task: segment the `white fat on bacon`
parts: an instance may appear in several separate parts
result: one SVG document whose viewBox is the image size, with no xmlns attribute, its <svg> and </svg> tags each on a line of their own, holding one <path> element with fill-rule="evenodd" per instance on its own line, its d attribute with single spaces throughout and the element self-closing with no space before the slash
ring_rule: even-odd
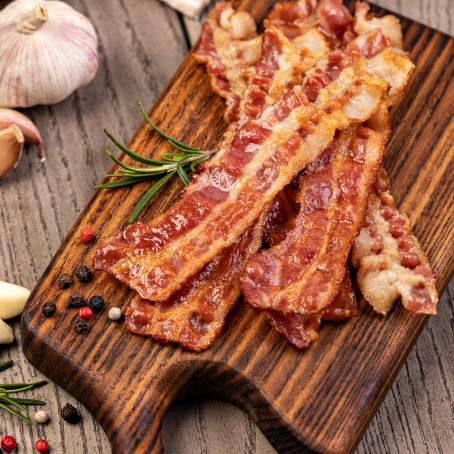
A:
<svg viewBox="0 0 454 454">
<path fill-rule="evenodd" d="M 358 35 L 362 35 L 376 29 L 381 29 L 384 34 L 389 38 L 393 47 L 399 48 L 403 48 L 403 36 L 399 20 L 394 15 L 387 15 L 379 18 L 377 17 L 368 17 L 369 5 L 363 2 L 358 2 L 355 7 L 354 30 Z"/>
</svg>

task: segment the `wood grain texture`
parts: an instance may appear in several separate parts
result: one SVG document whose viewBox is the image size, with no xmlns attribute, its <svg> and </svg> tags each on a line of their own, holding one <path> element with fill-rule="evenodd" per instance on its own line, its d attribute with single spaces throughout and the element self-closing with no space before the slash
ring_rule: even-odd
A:
<svg viewBox="0 0 454 454">
<path fill-rule="evenodd" d="M 77 214 L 86 203 L 92 192 L 92 184 L 103 175 L 109 165 L 100 152 L 105 142 L 99 131 L 104 125 L 126 137 L 139 121 L 134 105 L 138 98 L 150 104 L 185 53 L 185 37 L 180 28 L 179 18 L 169 10 L 151 1 L 109 2 L 109 17 L 105 15 L 103 2 L 69 2 L 90 15 L 100 33 L 104 64 L 94 83 L 58 106 L 30 110 L 45 132 L 50 158 L 43 169 L 31 149 L 14 176 L 0 182 L 0 237 L 8 240 L 0 243 L 0 277 L 32 286 L 41 273 Z M 453 440 L 452 388 L 454 381 L 451 368 L 447 367 L 453 360 L 452 300 L 446 299 L 439 316 L 431 319 L 359 447 L 359 452 L 448 452 Z M 165 425 L 166 441 L 170 453 L 274 452 L 253 423 L 238 410 L 218 402 L 186 404 L 170 412 Z M 70 397 L 53 385 L 36 393 L 50 402 L 54 425 L 32 430 L 1 414 L 0 431 L 20 434 L 27 452 L 31 452 L 31 442 L 38 432 L 47 436 L 58 453 L 108 452 L 108 443 L 96 424 L 85 414 L 84 424 L 76 428 L 58 424 L 57 408 Z M 418 12 L 422 11 L 428 21 L 439 16 L 451 26 L 450 1 L 419 1 L 391 2 L 408 14 L 412 8 Z M 19 380 L 35 378 L 39 374 L 21 358 L 19 365 L 8 378 Z M 0 358 L 17 357 L 15 350 L 1 351 Z M 192 22 L 188 36 L 197 37 L 198 23 Z M 155 44 L 156 39 L 167 38 L 164 48 Z M 124 20 L 126 3 L 129 18 Z M 76 99 L 80 93 L 83 103 Z"/>
<path fill-rule="evenodd" d="M 399 306 L 384 320 L 365 307 L 360 317 L 339 325 L 327 324 L 322 330 L 319 341 L 306 352 L 297 352 L 270 328 L 264 316 L 239 303 L 229 320 L 227 329 L 212 350 L 196 354 L 133 336 L 120 325 L 111 323 L 104 317 L 97 317 L 86 335 L 76 336 L 73 329 L 78 313 L 65 311 L 69 291 L 61 291 L 55 284 L 61 272 L 69 272 L 82 263 L 91 264 L 97 246 L 84 247 L 78 240 L 78 229 L 91 224 L 103 239 L 121 229 L 133 207 L 148 185 L 137 185 L 133 188 L 112 192 L 98 192 L 71 230 L 34 292 L 22 319 L 24 351 L 29 360 L 85 404 L 107 432 L 115 452 L 162 452 L 161 427 L 163 416 L 172 403 L 187 396 L 214 396 L 230 400 L 247 411 L 278 450 L 289 453 L 313 450 L 324 452 L 345 453 L 353 451 L 426 321 L 426 317 L 414 317 Z M 451 87 L 454 80 L 454 40 L 404 20 L 406 43 L 418 68 L 404 101 L 393 113 L 395 130 L 387 152 L 387 168 L 394 181 L 394 193 L 415 226 L 415 230 L 432 261 L 441 288 L 448 282 L 454 263 L 449 248 L 454 238 L 450 197 L 454 177 L 448 170 L 453 158 L 454 105 Z M 166 131 L 193 145 L 209 149 L 215 146 L 224 130 L 222 101 L 211 92 L 204 70 L 190 59 L 186 59 L 153 110 L 153 117 Z M 96 273 L 93 282 L 84 285 L 75 284 L 71 290 L 87 295 L 102 294 L 113 305 L 126 306 L 135 294 L 105 273 Z M 146 127 L 141 127 L 131 142 L 133 148 L 149 155 L 159 155 L 167 146 Z M 181 186 L 177 183 L 164 191 L 147 209 L 142 218 L 146 222 L 168 207 L 178 195 Z M 270 5 L 266 2 L 242 2 L 260 21 Z M 57 304 L 59 316 L 45 320 L 41 313 L 42 303 L 50 300 Z M 440 56 L 434 65 L 433 55 Z"/>
</svg>

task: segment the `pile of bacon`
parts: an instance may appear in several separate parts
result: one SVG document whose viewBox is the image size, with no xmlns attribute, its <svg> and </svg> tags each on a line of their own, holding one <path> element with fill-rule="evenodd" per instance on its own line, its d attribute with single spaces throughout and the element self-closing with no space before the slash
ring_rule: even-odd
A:
<svg viewBox="0 0 454 454">
<path fill-rule="evenodd" d="M 424 252 L 409 227 L 409 221 L 396 208 L 383 166 L 383 154 L 390 132 L 388 109 L 397 103 L 415 68 L 402 48 L 402 34 L 399 22 L 394 16 L 371 17 L 367 3 L 357 3 L 354 18 L 339 0 L 305 0 L 276 4 L 264 22 L 264 32 L 258 36 L 253 18 L 245 11 L 235 12 L 230 3 L 218 3 L 205 22 L 194 58 L 205 65 L 214 91 L 226 99 L 225 119 L 229 126 L 215 156 L 196 174 L 180 199 L 165 213 L 148 224 L 136 223 L 104 243 L 95 256 L 95 267 L 107 271 L 139 293 L 126 312 L 126 325 L 131 331 L 200 352 L 212 345 L 241 292 L 246 303 L 265 314 L 271 325 L 298 348 L 307 348 L 317 337 L 322 320 L 341 320 L 358 314 L 358 304 L 353 291 L 348 263 L 357 269 L 356 282 L 366 301 L 380 314 L 386 314 L 400 296 L 403 306 L 415 314 L 435 314 L 438 300 L 434 276 Z"/>
</svg>

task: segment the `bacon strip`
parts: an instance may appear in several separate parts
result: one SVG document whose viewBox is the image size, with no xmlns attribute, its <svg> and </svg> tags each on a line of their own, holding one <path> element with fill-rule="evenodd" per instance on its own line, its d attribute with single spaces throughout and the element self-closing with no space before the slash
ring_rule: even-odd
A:
<svg viewBox="0 0 454 454">
<path fill-rule="evenodd" d="M 358 315 L 358 305 L 356 297 L 353 291 L 350 278 L 347 272 L 341 285 L 339 294 L 332 304 L 318 314 L 310 315 L 304 315 L 295 313 L 289 314 L 271 310 L 265 312 L 273 327 L 298 349 L 304 349 L 309 347 L 318 337 L 318 333 L 322 320 L 335 321 L 339 321 Z"/>
<path fill-rule="evenodd" d="M 332 302 L 338 293 L 345 274 L 345 266 L 352 243 L 360 228 L 364 218 L 368 196 L 370 189 L 376 178 L 382 159 L 386 137 L 362 126 L 356 126 L 344 131 L 309 169 L 303 180 L 299 193 L 300 211 L 296 219 L 294 229 L 289 232 L 284 241 L 272 248 L 256 255 L 248 261 L 242 281 L 242 289 L 247 301 L 255 307 L 261 309 L 271 309 L 285 313 L 313 314 L 322 311 Z"/>
<path fill-rule="evenodd" d="M 379 314 L 386 315 L 397 299 L 401 297 L 402 303 L 407 310 L 416 314 L 435 314 L 437 309 L 438 296 L 435 284 L 435 276 L 425 255 L 416 237 L 412 234 L 408 218 L 397 210 L 394 199 L 390 192 L 389 180 L 384 172 L 377 181 L 373 192 L 370 197 L 365 224 L 355 241 L 352 251 L 352 263 L 358 270 L 357 278 L 360 289 L 366 300 Z"/>
<path fill-rule="evenodd" d="M 190 350 L 201 351 L 211 347 L 224 325 L 225 319 L 240 295 L 240 277 L 243 272 L 246 260 L 260 248 L 262 240 L 263 223 L 265 216 L 261 216 L 260 220 L 250 229 L 243 233 L 237 243 L 226 248 L 198 273 L 187 281 L 183 286 L 166 301 L 162 303 L 154 303 L 138 298 L 134 299 L 126 312 L 126 325 L 129 330 L 137 334 L 151 336 L 162 342 L 175 342 Z"/>
<path fill-rule="evenodd" d="M 145 299 L 163 301 L 180 288 L 184 281 L 217 255 L 222 249 L 232 244 L 260 213 L 265 205 L 308 163 L 312 161 L 331 141 L 336 130 L 345 128 L 352 123 L 365 121 L 377 107 L 387 85 L 365 70 L 368 62 L 358 53 L 358 46 L 354 43 L 344 51 L 335 51 L 309 72 L 301 86 L 295 86 L 285 98 L 266 110 L 258 121 L 250 121 L 241 126 L 230 144 L 224 145 L 182 197 L 171 209 L 148 226 L 133 225 L 98 250 L 95 262 L 96 268 L 107 270 L 136 290 Z M 383 61 L 382 65 L 396 65 L 398 59 L 407 59 L 402 55 L 396 55 L 392 61 Z M 114 248 L 119 244 L 124 253 L 126 245 L 127 254 L 118 254 Z"/>
<path fill-rule="evenodd" d="M 193 55 L 197 61 L 206 65 L 213 91 L 226 99 L 227 107 L 224 116 L 227 124 L 237 119 L 240 99 L 245 91 L 249 77 L 252 73 L 254 66 L 260 57 L 260 52 L 262 37 L 256 35 L 255 23 L 252 17 L 244 11 L 236 13 L 232 8 L 230 2 L 217 4 L 209 14 L 207 20 L 203 26 L 198 46 Z"/>
</svg>

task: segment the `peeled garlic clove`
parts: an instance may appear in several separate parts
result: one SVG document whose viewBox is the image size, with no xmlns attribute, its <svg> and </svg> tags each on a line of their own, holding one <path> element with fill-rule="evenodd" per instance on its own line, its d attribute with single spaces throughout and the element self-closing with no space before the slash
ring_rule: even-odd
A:
<svg viewBox="0 0 454 454">
<path fill-rule="evenodd" d="M 24 135 L 17 125 L 13 125 L 0 131 L 0 177 L 6 175 L 10 170 L 16 166 L 20 159 L 25 141 Z"/>
<path fill-rule="evenodd" d="M 0 318 L 0 344 L 11 344 L 14 340 L 14 334 L 12 328 L 8 325 L 2 320 Z"/>
<path fill-rule="evenodd" d="M 40 104 L 53 104 L 61 101 L 67 97 L 75 90 L 91 81 L 97 72 L 98 65 L 97 38 L 95 30 L 90 21 L 67 4 L 60 1 L 26 0 L 17 0 L 8 4 L 0 13 L 0 107 L 28 107 Z"/>
<path fill-rule="evenodd" d="M 28 298 L 30 294 L 30 290 L 23 287 L 12 284 L 2 281 L 0 281 L 0 319 L 9 319 L 21 314 Z"/>
<path fill-rule="evenodd" d="M 40 157 L 42 162 L 45 160 L 45 154 L 42 137 L 36 125 L 27 117 L 21 113 L 11 109 L 0 108 L 0 130 L 4 129 L 14 124 L 19 127 L 24 135 L 26 142 L 38 145 Z"/>
</svg>

